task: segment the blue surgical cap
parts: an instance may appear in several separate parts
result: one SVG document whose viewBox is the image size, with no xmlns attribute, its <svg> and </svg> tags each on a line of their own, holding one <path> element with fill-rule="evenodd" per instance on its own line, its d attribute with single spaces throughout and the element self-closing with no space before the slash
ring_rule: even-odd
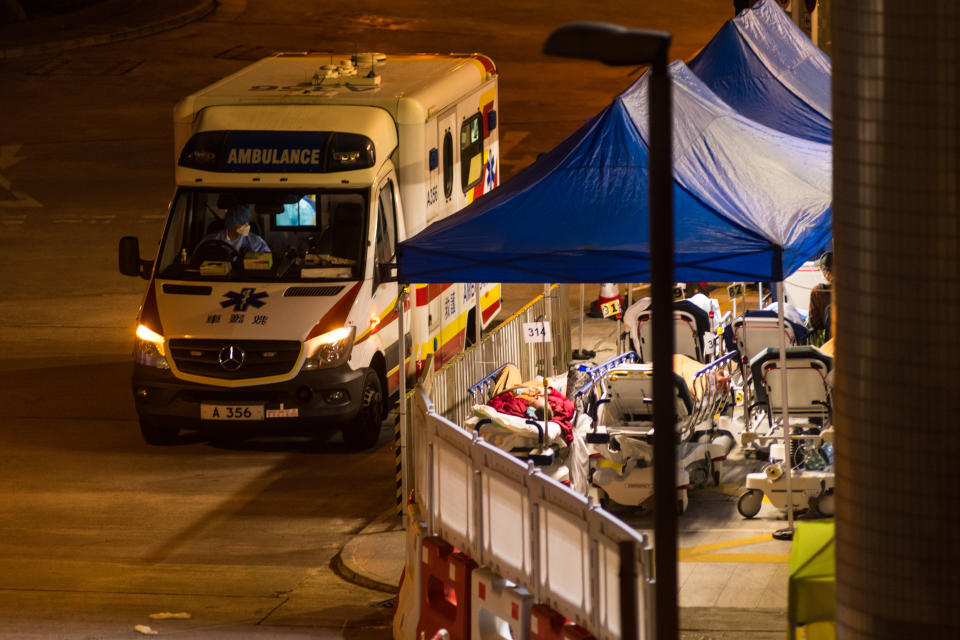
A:
<svg viewBox="0 0 960 640">
<path fill-rule="evenodd" d="M 247 205 L 239 204 L 231 207 L 227 212 L 224 220 L 225 228 L 231 229 L 247 221 L 251 218 L 251 213 L 249 208 Z"/>
</svg>

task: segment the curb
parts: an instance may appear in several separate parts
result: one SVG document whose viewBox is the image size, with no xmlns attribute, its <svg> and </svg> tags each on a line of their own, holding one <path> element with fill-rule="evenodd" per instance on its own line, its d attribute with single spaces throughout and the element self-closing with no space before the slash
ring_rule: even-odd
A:
<svg viewBox="0 0 960 640">
<path fill-rule="evenodd" d="M 77 48 L 106 44 L 143 37 L 179 27 L 201 19 L 213 12 L 217 4 L 216 0 L 206 0 L 203 3 L 186 12 L 146 25 L 118 30 L 114 32 L 72 39 L 53 41 L 31 46 L 0 49 L 0 60 L 17 58 L 27 56 L 55 53 Z"/>
<path fill-rule="evenodd" d="M 338 576 L 346 581 L 362 587 L 392 594 L 397 594 L 399 590 L 397 586 L 378 581 L 360 574 L 349 568 L 342 560 L 342 551 L 336 554 L 330 561 L 330 567 Z"/>
<path fill-rule="evenodd" d="M 381 575 L 374 577 L 361 573 L 363 567 L 359 565 L 359 570 L 351 567 L 348 561 L 356 558 L 355 550 L 369 544 L 373 537 L 383 534 L 395 533 L 402 534 L 403 530 L 397 528 L 397 522 L 396 507 L 390 507 L 369 522 L 343 546 L 331 560 L 329 566 L 337 575 L 348 582 L 367 588 L 393 594 L 397 594 L 399 590 L 399 584 L 378 579 L 386 576 Z M 347 560 L 344 559 L 344 552 L 347 552 Z"/>
</svg>

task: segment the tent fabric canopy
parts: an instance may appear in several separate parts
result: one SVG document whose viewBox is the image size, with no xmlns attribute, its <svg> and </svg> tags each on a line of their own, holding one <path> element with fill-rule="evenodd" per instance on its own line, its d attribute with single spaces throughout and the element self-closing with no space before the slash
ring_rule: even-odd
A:
<svg viewBox="0 0 960 640">
<path fill-rule="evenodd" d="M 649 160 L 647 99 L 648 71 L 605 109 L 549 153 L 497 189 L 452 216 L 434 224 L 398 246 L 399 279 L 404 282 L 649 282 Z M 758 124 L 732 109 L 711 91 L 681 61 L 675 61 L 668 70 L 672 79 L 675 237 L 675 280 L 680 281 L 779 281 L 826 245 L 830 237 L 831 186 L 831 151 L 829 145 L 796 138 Z"/>
<path fill-rule="evenodd" d="M 727 22 L 689 64 L 690 69 L 723 100 L 739 112 L 751 119 L 788 134 L 823 143 L 831 141 L 831 64 L 829 58 L 806 37 L 773 0 L 760 0 L 753 8 L 746 10 Z"/>
</svg>

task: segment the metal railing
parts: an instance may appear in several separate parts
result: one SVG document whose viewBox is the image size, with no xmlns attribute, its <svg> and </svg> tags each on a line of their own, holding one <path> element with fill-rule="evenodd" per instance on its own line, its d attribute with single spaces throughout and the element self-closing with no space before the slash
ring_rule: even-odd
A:
<svg viewBox="0 0 960 640">
<path fill-rule="evenodd" d="M 546 375 L 555 375 L 566 372 L 571 356 L 571 343 L 569 311 L 569 284 L 553 284 L 548 298 L 540 295 L 482 337 L 481 341 L 467 349 L 437 371 L 426 376 L 425 384 L 437 413 L 457 424 L 462 424 L 470 414 L 473 399 L 468 390 L 473 384 L 506 363 L 513 363 L 518 367 L 523 381 Z M 523 327 L 525 323 L 541 321 L 550 318 L 552 339 L 550 343 L 525 341 Z M 544 365 L 549 353 L 550 366 L 545 370 Z"/>
<path fill-rule="evenodd" d="M 513 363 L 519 368 L 524 381 L 543 374 L 548 346 L 543 343 L 528 343 L 524 340 L 523 323 L 545 320 L 549 312 L 552 340 L 549 346 L 551 365 L 550 375 L 565 372 L 571 357 L 571 346 L 569 302 L 569 284 L 555 284 L 550 287 L 550 297 L 538 296 L 483 336 L 480 341 L 467 349 L 438 370 L 434 371 L 432 356 L 428 358 L 422 379 L 405 396 L 405 415 L 413 416 L 415 392 L 420 388 L 430 396 L 435 411 L 456 424 L 462 425 L 470 414 L 474 401 L 468 390 L 474 383 L 506 363 Z M 403 503 L 415 483 L 415 469 L 411 459 L 413 448 L 408 436 L 404 437 L 398 424 L 396 432 L 398 472 L 402 475 L 398 488 L 398 508 L 402 510 Z"/>
<path fill-rule="evenodd" d="M 737 352 L 731 352 L 699 369 L 695 374 L 689 389 L 692 402 L 691 412 L 678 423 L 678 430 L 688 436 L 707 421 L 713 422 L 716 417 L 736 405 L 732 384 L 732 378 L 738 371 L 739 362 Z M 590 368 L 582 369 L 590 380 L 579 387 L 574 395 L 575 400 L 580 400 L 592 391 L 596 398 L 602 397 L 606 391 L 604 380 L 606 375 L 621 365 L 629 363 L 636 363 L 639 359 L 635 351 L 627 351 L 616 356 L 605 362 Z M 652 370 L 652 365 L 643 365 Z"/>
</svg>

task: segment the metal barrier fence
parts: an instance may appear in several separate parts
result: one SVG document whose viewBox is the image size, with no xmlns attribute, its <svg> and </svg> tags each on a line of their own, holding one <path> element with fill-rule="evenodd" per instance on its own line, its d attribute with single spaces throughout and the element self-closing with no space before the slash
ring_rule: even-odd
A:
<svg viewBox="0 0 960 640">
<path fill-rule="evenodd" d="M 550 288 L 550 297 L 538 296 L 485 335 L 480 342 L 468 348 L 437 371 L 433 371 L 432 359 L 428 359 L 424 375 L 419 384 L 406 394 L 404 410 L 407 416 L 413 416 L 415 391 L 422 387 L 430 397 L 437 413 L 457 424 L 463 424 L 471 412 L 473 399 L 468 391 L 469 387 L 484 376 L 506 363 L 517 365 L 525 381 L 544 374 L 543 366 L 549 348 L 552 375 L 566 371 L 571 355 L 571 342 L 569 300 L 569 284 L 553 284 Z M 403 504 L 415 482 L 415 470 L 412 460 L 412 445 L 400 430 L 399 416 L 395 431 L 397 444 L 397 487 L 398 509 L 402 511 Z M 526 343 L 523 331 L 524 323 L 544 320 L 550 316 L 552 343 Z"/>
<path fill-rule="evenodd" d="M 647 537 L 563 485 L 438 415 L 424 390 L 417 389 L 411 419 L 411 430 L 418 481 L 414 489 L 415 500 L 426 520 L 426 534 L 439 536 L 471 557 L 474 561 L 529 592 L 535 601 L 550 606 L 565 617 L 589 629 L 599 640 L 614 640 L 628 635 L 643 640 L 653 637 L 653 607 L 652 552 Z M 623 593 L 636 593 L 636 633 L 621 628 L 620 598 L 623 576 L 632 576 L 631 588 Z M 634 552 L 621 557 L 625 545 Z"/>
<path fill-rule="evenodd" d="M 565 373 L 571 357 L 571 348 L 569 301 L 569 284 L 553 284 L 550 290 L 550 297 L 539 296 L 522 308 L 484 336 L 478 344 L 473 345 L 432 375 L 429 393 L 437 412 L 457 424 L 463 424 L 469 415 L 473 401 L 467 390 L 474 383 L 497 368 L 507 363 L 514 363 L 519 369 L 524 381 L 539 376 Z M 525 341 L 523 324 L 550 318 L 552 339 L 550 343 Z M 549 354 L 550 369 L 544 372 L 544 364 Z"/>
</svg>

